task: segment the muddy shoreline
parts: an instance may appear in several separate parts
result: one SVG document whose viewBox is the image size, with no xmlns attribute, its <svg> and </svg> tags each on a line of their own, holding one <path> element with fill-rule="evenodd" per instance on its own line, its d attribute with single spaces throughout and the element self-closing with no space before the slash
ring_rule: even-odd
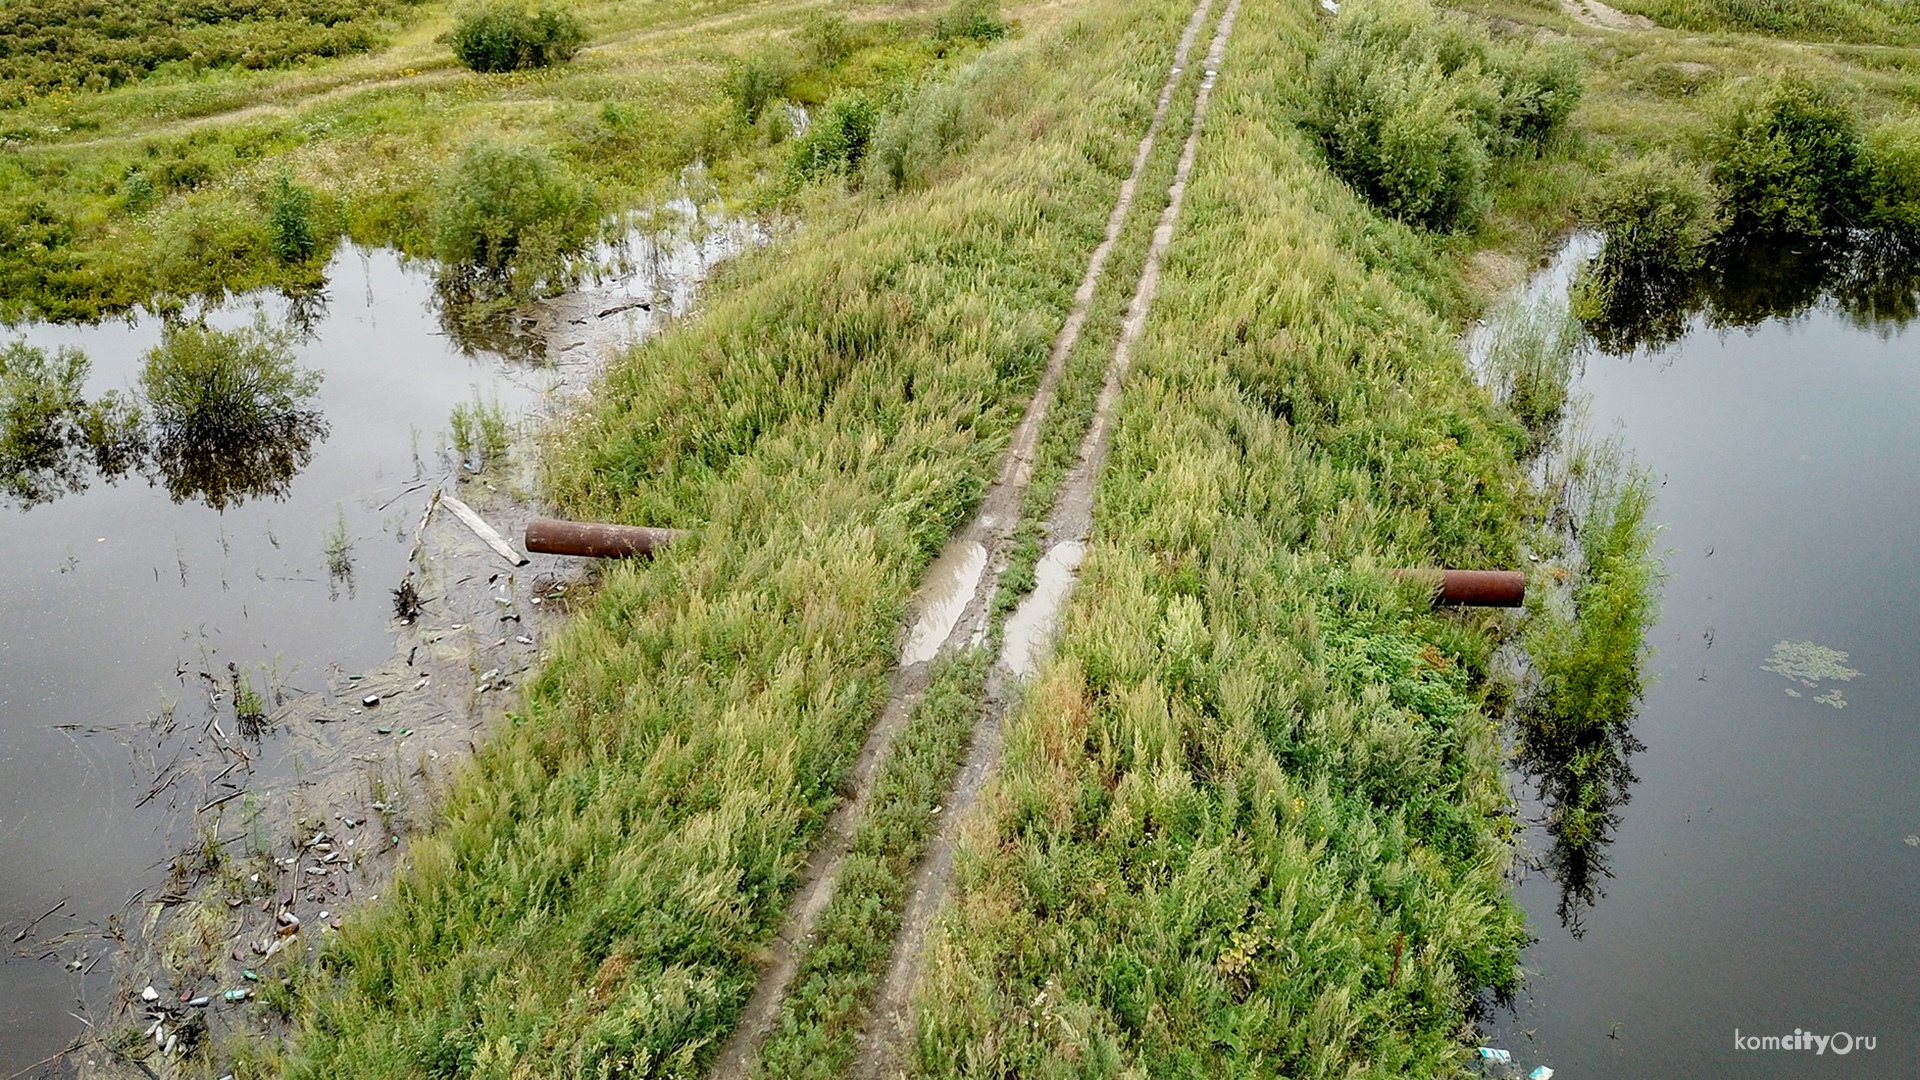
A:
<svg viewBox="0 0 1920 1080">
<path fill-rule="evenodd" d="M 227 1053 L 241 1039 L 285 1035 L 290 971 L 312 961 L 349 912 L 376 898 L 409 864 L 412 837 L 434 826 L 436 798 L 498 720 L 517 704 L 519 682 L 538 666 L 542 647 L 574 602 L 592 592 L 598 573 L 591 561 L 535 554 L 514 566 L 441 505 L 419 520 L 407 576 L 420 597 L 414 619 L 392 621 L 393 652 L 384 662 L 354 673 L 332 667 L 250 725 L 210 718 L 192 755 L 155 768 L 153 794 L 164 793 L 200 840 L 150 872 L 114 918 L 77 927 L 35 922 L 20 929 L 13 947 L 114 971 L 108 992 L 91 994 L 87 1033 L 61 1053 L 28 1068 L 21 1076 L 154 1077 L 225 1073 Z M 589 390 L 610 357 L 691 311 L 700 285 L 720 262 L 771 237 L 763 223 L 729 218 L 682 198 L 664 207 L 660 232 L 636 232 L 603 250 L 596 281 L 513 313 L 509 332 L 544 361 L 549 387 L 522 422 L 506 468 L 475 472 L 464 464 L 420 484 L 467 502 L 519 551 L 526 520 L 540 512 L 536 463 L 540 441 Z M 218 672 L 186 672 L 183 681 L 198 677 L 213 702 L 221 699 Z M 386 594 L 401 582 L 361 582 Z"/>
</svg>

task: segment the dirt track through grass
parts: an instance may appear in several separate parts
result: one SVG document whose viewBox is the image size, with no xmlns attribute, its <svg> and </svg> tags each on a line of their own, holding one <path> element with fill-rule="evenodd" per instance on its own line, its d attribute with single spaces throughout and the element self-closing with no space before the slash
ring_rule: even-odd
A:
<svg viewBox="0 0 1920 1080">
<path fill-rule="evenodd" d="M 1093 497 L 1111 442 L 1113 426 L 1133 349 L 1143 334 L 1190 176 L 1210 98 L 1241 1 L 1229 0 L 1209 47 L 1187 137 L 1111 360 L 1095 411 L 1082 439 L 1079 459 L 1063 483 L 1049 520 L 1051 542 L 1041 561 L 1036 586 L 1014 613 L 1000 658 L 988 675 L 985 700 L 969 744 L 968 756 L 943 803 L 944 816 L 915 877 L 887 973 L 879 989 L 853 1074 L 861 1080 L 878 1080 L 898 1073 L 901 1051 L 911 1033 L 913 998 L 931 926 L 946 894 L 954 845 L 985 783 L 998 764 L 1009 691 L 1034 670 L 1034 657 L 1043 651 L 1056 628 L 1090 529 Z M 1204 2 L 1184 38 L 1174 68 L 1175 77 L 1207 6 Z M 1163 112 L 1174 84 L 1171 77 L 1161 107 Z M 1134 174 L 1146 160 L 1145 143 Z M 1081 293 L 1090 298 L 1091 277 Z M 1023 634 L 1016 636 L 1013 625 L 1022 624 Z M 1117 234 L 1117 215 L 1108 240 Z"/>
<path fill-rule="evenodd" d="M 850 794 L 827 821 L 822 837 L 803 870 L 785 921 L 769 949 L 769 958 L 733 1034 L 720 1051 L 711 1074 L 717 1080 L 748 1077 L 805 956 L 814 929 L 833 896 L 834 887 L 893 743 L 928 687 L 928 663 L 984 633 L 999 573 L 1006 563 L 1006 546 L 1018 522 L 1022 497 L 1031 478 L 1041 432 L 1070 355 L 1085 326 L 1098 285 L 1127 218 L 1194 43 L 1212 7 L 1212 0 L 1200 0 L 1183 32 L 1153 114 L 1108 218 L 1104 237 L 1091 256 L 1067 316 L 1050 349 L 1048 363 L 1010 443 L 997 476 L 974 519 L 956 535 L 926 573 L 898 667 L 892 675 L 888 703 L 861 750 L 849 779 Z M 1190 164 L 1193 140 L 1190 134 L 1182 163 Z M 1164 245 L 1156 233 L 1156 252 Z"/>
</svg>

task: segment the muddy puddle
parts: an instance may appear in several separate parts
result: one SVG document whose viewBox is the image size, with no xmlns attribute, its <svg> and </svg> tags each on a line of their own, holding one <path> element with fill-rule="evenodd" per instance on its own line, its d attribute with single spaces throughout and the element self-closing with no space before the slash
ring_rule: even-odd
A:
<svg viewBox="0 0 1920 1080">
<path fill-rule="evenodd" d="M 537 495 L 528 453 L 455 449 L 455 411 L 514 440 L 588 381 L 607 353 L 689 310 L 699 284 L 719 261 L 766 237 L 761 230 L 684 204 L 602 251 L 602 272 L 575 294 L 527 308 L 499 338 L 449 331 L 431 269 L 382 251 L 341 250 L 321 297 L 244 296 L 203 313 L 216 330 L 259 325 L 291 334 L 294 362 L 321 380 L 283 439 L 245 454 L 206 454 L 183 465 L 154 451 L 138 468 L 103 472 L 87 454 L 0 493 L 0 941 L 0 1076 L 25 1068 L 117 1022 L 115 1008 L 156 982 L 155 1015 L 187 1017 L 186 998 L 212 996 L 201 1016 L 233 1009 L 222 993 L 260 988 L 243 977 L 277 939 L 311 948 L 346 906 L 370 894 L 405 856 L 405 841 L 428 797 L 534 662 L 553 619 L 590 581 L 579 561 L 544 557 L 512 566 L 442 508 L 422 518 L 436 492 L 468 501 L 515 544 Z M 58 357 L 61 346 L 85 352 L 85 400 L 138 397 L 146 354 L 163 339 L 157 319 L 89 326 L 25 325 L 0 334 Z M 158 966 L 147 927 L 186 910 L 224 874 L 232 940 L 196 958 L 178 986 Z M 394 590 L 407 579 L 421 600 L 414 622 L 397 621 Z M 198 855 L 211 845 L 224 853 L 219 872 Z M 284 911 L 302 922 L 298 938 L 284 934 Z"/>
<path fill-rule="evenodd" d="M 1524 872 L 1516 893 L 1539 940 L 1522 955 L 1529 981 L 1512 1010 L 1493 1008 L 1486 1037 L 1526 1071 L 1545 1064 L 1561 1076 L 1908 1077 L 1920 1067 L 1920 734 L 1913 703 L 1920 697 L 1920 336 L 1913 327 L 1917 283 L 1870 251 L 1801 249 L 1745 252 L 1678 311 L 1647 312 L 1600 331 L 1611 351 L 1590 348 L 1576 383 L 1594 433 L 1613 434 L 1652 475 L 1667 571 L 1649 686 L 1632 728 L 1631 779 L 1610 794 L 1617 824 L 1574 881 L 1547 860 Z M 1593 241 L 1581 238 L 1532 286 L 1538 292 L 1560 291 Z M 1537 822 L 1551 809 L 1530 801 L 1529 777 L 1514 776 L 1527 818 Z M 1536 855 L 1552 844 L 1538 827 L 1528 834 Z"/>
</svg>

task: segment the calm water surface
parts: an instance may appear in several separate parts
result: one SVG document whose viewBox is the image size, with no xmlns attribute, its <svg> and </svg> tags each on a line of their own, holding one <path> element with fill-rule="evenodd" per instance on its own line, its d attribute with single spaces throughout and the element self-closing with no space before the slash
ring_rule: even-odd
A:
<svg viewBox="0 0 1920 1080">
<path fill-rule="evenodd" d="M 438 326 L 429 272 L 402 267 L 391 254 L 347 252 L 330 268 L 330 288 L 297 352 L 301 364 L 326 373 L 316 403 L 328 431 L 282 497 L 249 498 L 219 511 L 192 497 L 179 503 L 138 474 L 28 509 L 0 502 L 0 841 L 0 1077 L 57 1051 L 108 1011 L 101 997 L 113 973 L 109 935 L 135 891 L 161 887 L 165 862 L 199 835 L 195 810 L 206 795 L 207 763 L 223 760 L 204 724 L 224 706 L 212 697 L 233 663 L 262 687 L 276 680 L 289 692 L 318 689 L 331 665 L 355 672 L 391 654 L 389 590 L 400 581 L 423 502 L 456 463 L 440 452 L 452 407 L 481 393 L 515 415 L 536 397 L 547 376 L 485 354 L 467 356 Z M 134 388 L 144 353 L 160 340 L 159 325 L 151 319 L 91 327 L 32 326 L 6 334 L 41 346 L 78 345 L 92 360 L 88 394 Z M 211 314 L 210 324 L 246 325 L 260 309 L 277 324 L 290 316 L 285 299 L 241 299 Z M 351 581 L 328 574 L 325 536 L 343 520 L 353 544 Z M 201 768 L 140 806 L 171 762 Z M 275 768 L 271 736 L 244 748 Z M 17 944 L 13 939 L 31 918 L 64 904 Z M 124 919 L 137 927 L 143 905 L 135 903 Z M 235 737 L 229 703 L 223 729 Z"/>
<path fill-rule="evenodd" d="M 1920 1074 L 1920 488 L 1920 334 L 1905 323 L 1911 303 L 1885 303 L 1885 290 L 1871 309 L 1827 299 L 1748 326 L 1713 326 L 1697 315 L 1677 343 L 1630 356 L 1590 355 L 1577 391 L 1591 395 L 1589 424 L 1597 434 L 1615 433 L 1654 477 L 1668 573 L 1649 689 L 1633 732 L 1643 744 L 1597 896 L 1572 928 L 1561 924 L 1559 883 L 1536 871 L 1517 890 L 1539 942 L 1523 955 L 1531 977 L 1514 1013 L 1496 1016 L 1490 1043 L 1510 1049 L 1522 1073 L 1545 1063 L 1561 1077 L 1912 1077 Z M 1764 669 L 1780 644 L 1801 641 L 1843 652 L 1856 677 L 1803 682 Z M 1873 1050 L 1735 1050 L 1735 1038 L 1796 1033 L 1874 1038 Z"/>
</svg>

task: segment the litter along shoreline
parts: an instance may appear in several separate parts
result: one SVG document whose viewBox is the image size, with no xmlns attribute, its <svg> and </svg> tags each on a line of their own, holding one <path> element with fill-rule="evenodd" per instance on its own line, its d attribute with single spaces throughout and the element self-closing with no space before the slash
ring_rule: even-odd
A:
<svg viewBox="0 0 1920 1080">
<path fill-rule="evenodd" d="M 115 978 L 88 1031 L 61 1053 L 28 1069 L 31 1076 L 168 1077 L 215 1064 L 212 1057 L 241 1038 L 285 1036 L 298 967 L 312 962 L 348 912 L 376 899 L 410 863 L 411 837 L 433 827 L 438 793 L 518 699 L 513 693 L 574 601 L 592 593 L 598 572 L 577 558 L 526 552 L 516 542 L 536 514 L 537 474 L 538 430 L 559 421 L 602 374 L 608 356 L 647 339 L 691 308 L 698 286 L 721 261 L 770 238 L 762 223 L 727 219 L 716 229 L 695 217 L 693 236 L 642 240 L 651 254 L 631 275 L 525 306 L 514 319 L 551 357 L 552 387 L 508 459 L 514 471 L 454 472 L 438 481 L 415 531 L 408 573 L 395 587 L 394 651 L 385 662 L 357 674 L 330 670 L 322 686 L 275 709 L 239 746 L 221 737 L 234 765 L 209 779 L 189 810 L 202 840 L 127 900 L 120 923 L 101 932 L 113 942 Z"/>
</svg>

